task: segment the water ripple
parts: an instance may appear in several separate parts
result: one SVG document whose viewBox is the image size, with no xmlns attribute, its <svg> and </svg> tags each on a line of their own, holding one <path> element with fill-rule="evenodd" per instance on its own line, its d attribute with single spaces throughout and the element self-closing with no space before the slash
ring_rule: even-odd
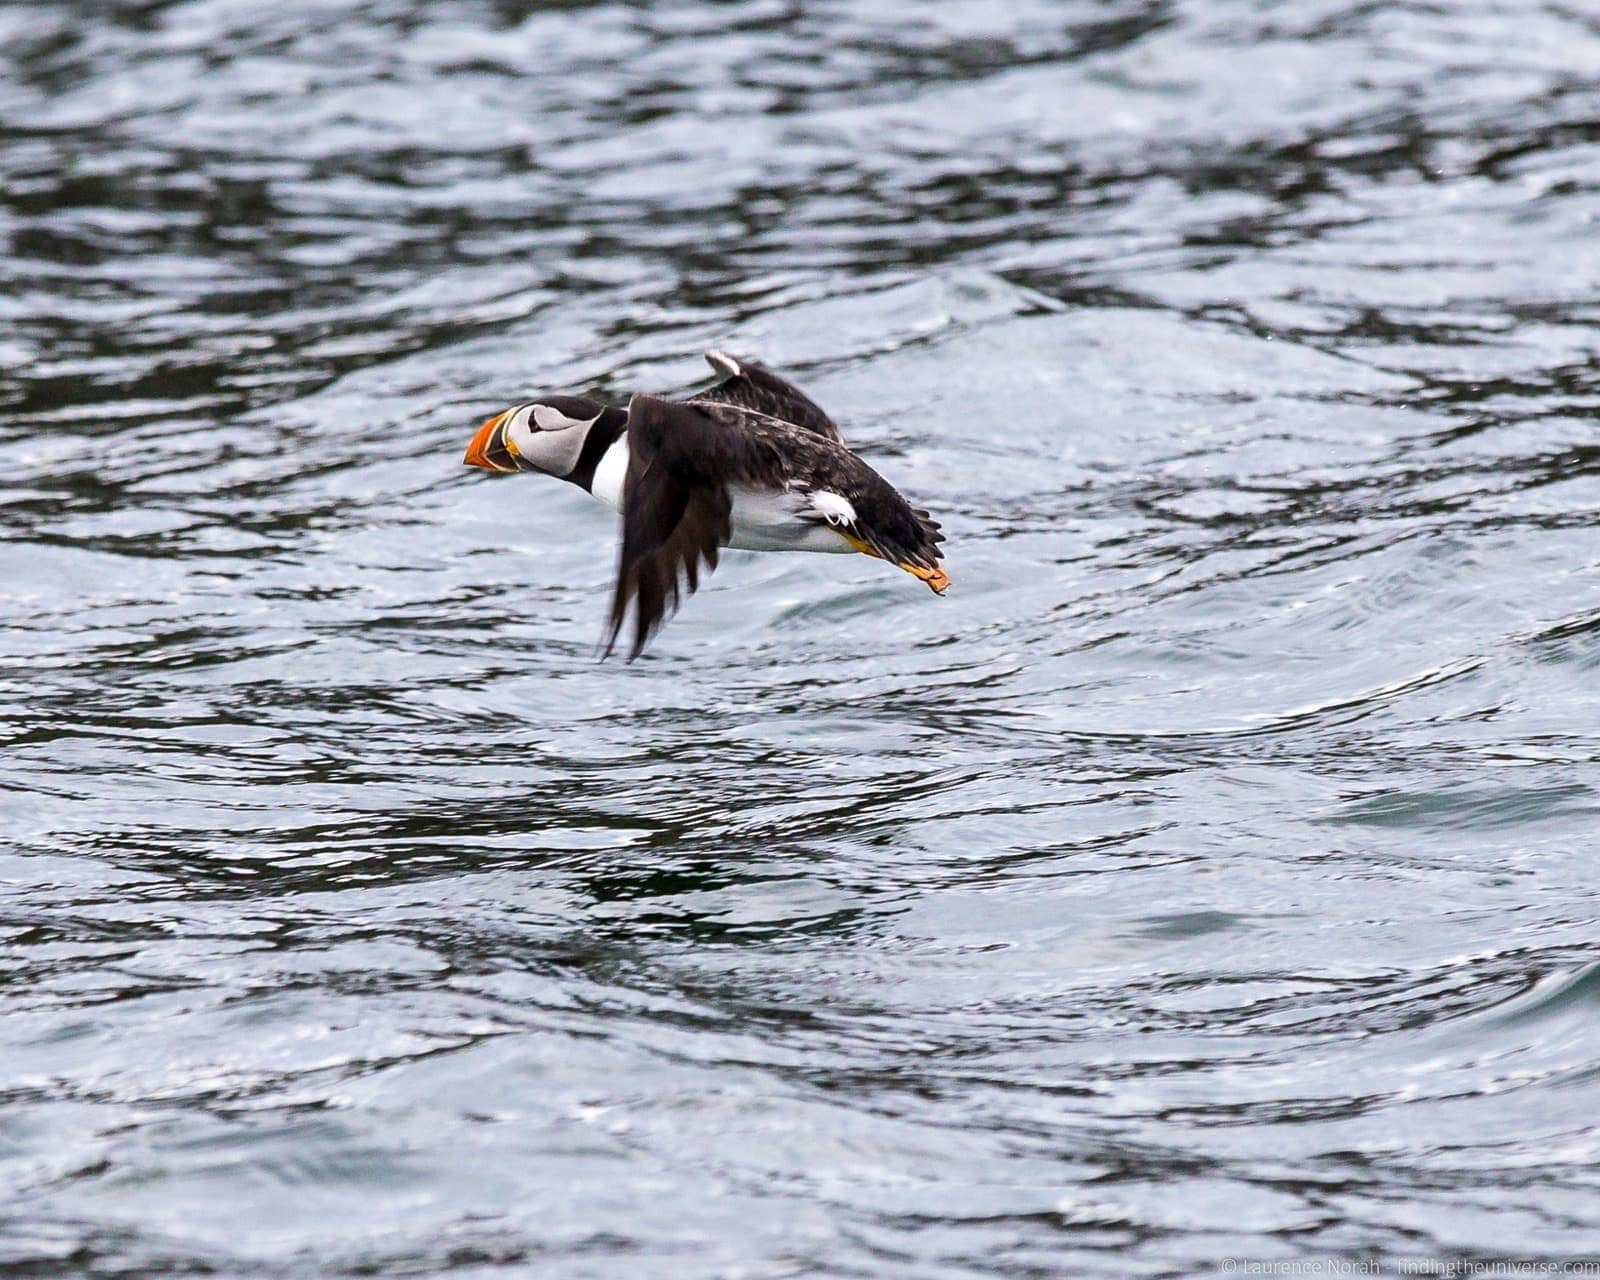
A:
<svg viewBox="0 0 1600 1280">
<path fill-rule="evenodd" d="M 10 625 L 0 637 L 0 1061 L 0 1268 L 26 1275 L 295 1274 L 1194 1275 L 1234 1258 L 1581 1258 L 1593 1249 L 1594 893 L 1596 582 L 1596 24 L 1573 6 L 1205 0 L 1047 4 L 524 4 L 490 0 L 163 0 L 118 8 L 27 0 L 0 9 L 0 564 Z M 563 486 L 464 474 L 459 450 L 485 411 L 541 389 L 690 388 L 709 345 L 758 354 L 802 376 L 871 460 L 946 522 L 955 590 L 935 602 L 862 559 L 732 556 L 639 663 L 595 662 L 616 537 L 612 519 Z"/>
</svg>

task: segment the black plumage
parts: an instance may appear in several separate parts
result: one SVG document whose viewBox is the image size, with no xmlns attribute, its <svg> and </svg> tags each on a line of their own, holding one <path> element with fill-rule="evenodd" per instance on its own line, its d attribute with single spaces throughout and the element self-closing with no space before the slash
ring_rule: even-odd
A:
<svg viewBox="0 0 1600 1280">
<path fill-rule="evenodd" d="M 893 486 L 848 448 L 835 421 L 792 383 L 762 366 L 713 351 L 706 358 L 723 380 L 681 402 L 639 393 L 625 410 L 583 397 L 556 395 L 525 402 L 491 417 L 477 431 L 465 452 L 465 463 L 497 473 L 534 472 L 563 478 L 622 511 L 623 536 L 604 652 L 612 651 L 631 611 L 635 620 L 630 654 L 636 657 L 664 620 L 716 565 L 722 548 L 864 553 L 895 564 L 942 594 L 950 581 L 940 566 L 942 533 L 927 511 L 911 507 Z"/>
<path fill-rule="evenodd" d="M 736 360 L 719 351 L 709 351 L 705 357 L 713 369 L 725 375 L 723 381 L 691 397 L 689 403 L 721 403 L 747 409 L 803 428 L 840 444 L 844 443 L 842 433 L 832 418 L 794 385 L 760 364 L 746 360 Z"/>
<path fill-rule="evenodd" d="M 681 403 L 643 394 L 633 396 L 628 411 L 629 462 L 623 497 L 623 538 L 606 651 L 613 647 L 632 605 L 635 622 L 632 656 L 637 655 L 684 594 L 697 590 L 701 570 L 716 567 L 719 550 L 730 539 L 733 488 L 804 495 L 820 491 L 842 497 L 854 512 L 853 520 L 831 519 L 821 510 L 800 513 L 797 519 L 832 525 L 859 549 L 910 571 L 941 593 L 948 580 L 938 566 L 943 533 L 927 512 L 912 508 L 892 486 L 844 445 L 837 428 L 811 401 L 774 374 L 758 382 L 746 372 L 713 390 L 737 383 L 735 391 L 804 418 L 804 423 L 781 419 L 730 399 L 709 399 L 703 394 Z"/>
</svg>

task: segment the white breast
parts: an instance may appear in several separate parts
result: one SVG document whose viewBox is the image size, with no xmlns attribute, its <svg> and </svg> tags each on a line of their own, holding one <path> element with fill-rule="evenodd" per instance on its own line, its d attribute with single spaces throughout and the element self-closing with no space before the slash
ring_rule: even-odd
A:
<svg viewBox="0 0 1600 1280">
<path fill-rule="evenodd" d="M 622 511 L 622 497 L 628 462 L 628 446 L 626 432 L 610 445 L 596 466 L 590 491 L 595 498 L 618 511 Z"/>
</svg>

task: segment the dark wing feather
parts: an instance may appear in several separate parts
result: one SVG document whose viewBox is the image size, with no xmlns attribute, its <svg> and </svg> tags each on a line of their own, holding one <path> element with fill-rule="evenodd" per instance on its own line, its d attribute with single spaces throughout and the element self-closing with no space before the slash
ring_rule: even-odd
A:
<svg viewBox="0 0 1600 1280">
<path fill-rule="evenodd" d="M 736 418 L 713 406 L 703 408 L 635 394 L 628 408 L 629 465 L 623 492 L 623 539 L 604 653 L 613 649 L 631 603 L 636 624 L 629 658 L 637 657 L 660 624 L 699 583 L 702 561 L 708 571 L 716 567 L 720 548 L 731 536 L 729 482 L 760 479 L 782 484 L 783 459 L 769 446 L 740 434 Z"/>
<path fill-rule="evenodd" d="M 694 407 L 719 422 L 748 449 L 768 448 L 779 461 L 761 475 L 775 487 L 788 487 L 800 492 L 824 490 L 845 498 L 857 512 L 855 522 L 837 527 L 864 543 L 876 555 L 902 567 L 933 569 L 943 557 L 938 545 L 944 538 L 939 525 L 925 509 L 913 508 L 889 482 L 840 441 L 746 408 L 705 402 Z"/>
<path fill-rule="evenodd" d="M 815 434 L 842 444 L 842 433 L 832 418 L 792 383 L 758 363 L 735 359 L 716 350 L 705 354 L 713 369 L 725 376 L 723 381 L 691 397 L 689 403 L 708 401 L 750 410 L 795 425 Z"/>
</svg>

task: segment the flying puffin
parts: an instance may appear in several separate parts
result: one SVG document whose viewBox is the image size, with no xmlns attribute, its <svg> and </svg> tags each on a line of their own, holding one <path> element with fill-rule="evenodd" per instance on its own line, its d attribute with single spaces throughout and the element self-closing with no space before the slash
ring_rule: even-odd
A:
<svg viewBox="0 0 1600 1280">
<path fill-rule="evenodd" d="M 950 580 L 940 565 L 942 533 L 927 511 L 914 508 L 884 479 L 846 446 L 837 424 L 798 388 L 759 364 L 712 350 L 705 357 L 722 381 L 680 402 L 638 392 L 624 409 L 577 396 L 547 395 L 491 416 L 471 438 L 464 463 L 496 472 L 535 471 L 568 480 L 623 514 L 622 544 L 604 653 L 611 653 L 632 603 L 635 627 L 630 659 L 637 656 L 683 595 L 696 591 L 702 567 L 715 569 L 721 547 L 768 551 L 858 552 L 888 561 L 943 594 Z"/>
</svg>

